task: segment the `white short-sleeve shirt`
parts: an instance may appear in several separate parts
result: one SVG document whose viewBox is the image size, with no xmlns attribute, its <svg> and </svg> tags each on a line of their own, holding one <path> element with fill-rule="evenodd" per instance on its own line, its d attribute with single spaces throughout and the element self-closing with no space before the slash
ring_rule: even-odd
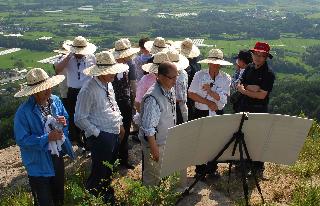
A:
<svg viewBox="0 0 320 206">
<path fill-rule="evenodd" d="M 93 54 L 89 54 L 80 59 L 76 59 L 73 55 L 70 59 L 67 65 L 64 69 L 66 72 L 67 81 L 67 85 L 68 87 L 80 89 L 84 84 L 86 82 L 92 78 L 93 77 L 88 76 L 83 73 L 83 70 L 91 66 L 96 64 L 96 59 L 94 55 Z M 63 61 L 63 60 L 66 56 L 65 57 L 60 59 L 59 62 Z"/>
<path fill-rule="evenodd" d="M 203 85 L 206 84 L 210 84 L 210 82 L 213 86 L 211 90 L 219 94 L 220 98 L 220 101 L 214 101 L 217 105 L 219 110 L 223 109 L 225 105 L 227 102 L 227 98 L 230 94 L 230 90 L 231 78 L 229 75 L 224 72 L 220 71 L 219 72 L 215 79 L 212 79 L 209 73 L 208 69 L 204 70 L 201 70 L 196 73 L 193 79 L 188 91 L 194 93 L 198 94 L 200 96 L 209 100 L 213 101 L 213 98 L 207 94 L 207 92 L 202 89 Z M 200 110 L 209 110 L 208 106 L 206 104 L 198 103 L 200 102 L 195 102 L 195 107 Z"/>
</svg>

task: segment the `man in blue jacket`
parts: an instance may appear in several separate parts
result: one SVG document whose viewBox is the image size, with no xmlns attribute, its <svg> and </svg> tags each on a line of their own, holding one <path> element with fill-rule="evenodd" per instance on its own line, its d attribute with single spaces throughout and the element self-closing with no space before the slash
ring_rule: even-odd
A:
<svg viewBox="0 0 320 206">
<path fill-rule="evenodd" d="M 14 133 L 16 142 L 20 148 L 22 161 L 27 171 L 29 182 L 34 200 L 34 205 L 44 206 L 63 205 L 64 197 L 64 163 L 63 156 L 67 154 L 74 159 L 74 156 L 70 142 L 68 138 L 67 127 L 67 121 L 68 115 L 62 103 L 58 97 L 51 94 L 51 88 L 57 85 L 63 81 L 64 75 L 57 75 L 50 78 L 45 71 L 39 68 L 33 68 L 26 74 L 27 84 L 22 90 L 15 94 L 15 97 L 30 96 L 17 110 L 14 120 Z"/>
</svg>

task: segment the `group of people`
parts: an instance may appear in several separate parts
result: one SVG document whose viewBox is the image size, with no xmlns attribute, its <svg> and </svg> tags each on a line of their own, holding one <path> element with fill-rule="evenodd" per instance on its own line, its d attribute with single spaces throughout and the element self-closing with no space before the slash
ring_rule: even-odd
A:
<svg viewBox="0 0 320 206">
<path fill-rule="evenodd" d="M 231 62 L 225 60 L 223 52 L 219 49 L 211 49 L 205 59 L 200 60 L 200 51 L 189 38 L 174 42 L 158 37 L 151 41 L 147 38 L 139 39 L 139 48 L 133 48 L 129 39 L 123 38 L 114 43 L 114 48 L 94 54 L 97 47 L 80 35 L 72 41 L 65 41 L 58 51 L 61 55 L 54 65 L 56 75 L 50 78 L 45 71 L 39 68 L 31 69 L 26 76 L 27 84 L 14 97 L 30 96 L 19 108 L 14 119 L 15 139 L 20 148 L 22 160 L 27 172 L 35 205 L 63 205 L 64 197 L 64 165 L 63 156 L 68 154 L 71 158 L 75 157 L 72 144 L 91 152 L 91 172 L 85 186 L 93 194 L 103 196 L 105 201 L 113 203 L 114 199 L 111 184 L 112 171 L 104 162 L 112 164 L 119 158 L 121 165 L 128 169 L 135 168 L 129 161 L 128 148 L 129 133 L 135 130 L 142 147 L 142 180 L 145 185 L 157 185 L 159 181 L 160 166 L 169 128 L 187 121 L 203 117 L 224 114 L 224 108 L 230 98 L 235 112 L 247 112 L 264 113 L 268 112 L 268 102 L 275 78 L 274 74 L 267 64 L 267 58 L 272 58 L 269 45 L 264 42 L 257 42 L 253 49 L 239 52 L 236 58 L 236 71 L 232 78 L 222 70 L 224 66 L 233 66 Z M 209 171 L 215 175 L 217 164 L 211 162 L 209 165 L 196 165 L 196 175 L 203 175 Z M 181 170 L 180 175 L 180 188 L 186 187 L 186 170 Z M 58 84 L 60 88 L 60 98 L 52 94 L 52 88 Z M 201 63 L 208 65 L 208 69 L 201 69 Z M 262 167 L 264 163 L 256 163 Z"/>
</svg>

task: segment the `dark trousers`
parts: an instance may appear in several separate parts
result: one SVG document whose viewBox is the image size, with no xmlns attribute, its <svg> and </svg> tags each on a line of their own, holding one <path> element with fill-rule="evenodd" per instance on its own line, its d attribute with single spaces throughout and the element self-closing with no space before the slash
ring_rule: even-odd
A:
<svg viewBox="0 0 320 206">
<path fill-rule="evenodd" d="M 207 164 L 197 165 L 195 170 L 196 174 L 201 174 L 199 175 L 206 173 L 206 171 L 211 171 L 208 173 L 215 173 L 215 172 L 217 169 L 217 162 L 208 162 Z M 194 119 L 196 119 L 208 116 L 209 114 L 209 110 L 200 110 L 196 108 L 194 110 Z M 224 112 L 223 110 L 217 110 L 216 113 L 217 115 L 221 115 L 225 113 Z"/>
<path fill-rule="evenodd" d="M 104 200 L 108 202 L 113 195 L 113 191 L 110 186 L 112 171 L 108 166 L 103 163 L 107 162 L 113 165 L 117 157 L 118 150 L 119 144 L 119 134 L 113 134 L 101 131 L 98 137 L 90 136 L 87 141 L 89 148 L 91 151 L 91 160 L 92 158 L 91 172 L 86 184 L 86 188 L 95 196 L 101 195 L 106 199 Z"/>
<path fill-rule="evenodd" d="M 70 87 L 68 88 L 67 99 L 68 109 L 67 109 L 69 113 L 69 136 L 72 142 L 73 141 L 77 146 L 82 147 L 84 147 L 85 146 L 83 138 L 83 135 L 81 134 L 81 130 L 75 125 L 74 120 L 75 108 L 78 94 L 79 94 L 80 89 L 70 88 Z"/>
<path fill-rule="evenodd" d="M 52 155 L 52 159 L 55 173 L 54 177 L 29 176 L 28 177 L 31 190 L 34 200 L 34 205 L 37 206 L 62 206 L 64 201 L 64 162 L 63 157 L 59 157 L 56 155 Z"/>
<path fill-rule="evenodd" d="M 197 118 L 194 118 L 195 108 L 195 103 L 192 99 L 188 98 L 187 99 L 188 115 L 188 121 L 195 119 Z"/>
<path fill-rule="evenodd" d="M 179 104 L 176 104 L 176 114 L 177 120 L 176 125 L 178 125 L 184 123 L 182 115 Z"/>
<path fill-rule="evenodd" d="M 128 161 L 128 138 L 130 133 L 130 129 L 132 121 L 132 106 L 130 100 L 118 100 L 117 103 L 119 107 L 121 114 L 123 118 L 123 124 L 125 132 L 124 137 L 120 144 L 119 151 L 119 156 L 121 163 L 127 163 Z"/>
</svg>

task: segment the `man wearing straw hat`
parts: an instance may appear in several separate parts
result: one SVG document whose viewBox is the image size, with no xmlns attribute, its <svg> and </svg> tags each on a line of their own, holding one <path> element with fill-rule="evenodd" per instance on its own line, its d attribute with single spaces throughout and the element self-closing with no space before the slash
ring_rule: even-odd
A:
<svg viewBox="0 0 320 206">
<path fill-rule="evenodd" d="M 112 51 L 117 62 L 125 64 L 129 66 L 128 70 L 122 73 L 117 74 L 117 75 L 112 83 L 114 89 L 116 100 L 120 110 L 123 117 L 123 124 L 125 131 L 124 139 L 122 141 L 119 149 L 120 165 L 128 169 L 134 169 L 133 165 L 129 164 L 128 149 L 128 137 L 129 137 L 132 120 L 132 111 L 136 85 L 135 69 L 132 60 L 132 56 L 139 52 L 140 49 L 131 47 L 131 42 L 127 39 L 123 38 L 115 42 L 115 47 Z"/>
<path fill-rule="evenodd" d="M 139 41 L 140 54 L 136 57 L 135 57 L 133 61 L 135 66 L 135 69 L 137 84 L 144 75 L 144 70 L 142 69 L 142 65 L 147 63 L 147 62 L 151 57 L 151 55 L 149 51 L 145 48 L 144 44 L 148 41 L 149 41 L 149 38 L 145 37 L 147 38 L 141 38 Z"/>
<path fill-rule="evenodd" d="M 203 60 L 199 61 L 199 63 L 204 63 L 208 64 L 209 70 L 204 70 L 198 71 L 195 75 L 189 88 L 188 93 L 189 98 L 195 101 L 195 108 L 194 119 L 208 116 L 219 115 L 224 114 L 223 109 L 227 102 L 227 98 L 230 94 L 230 90 L 231 78 L 227 73 L 220 71 L 221 66 L 229 66 L 233 65 L 233 64 L 223 59 L 223 53 L 219 48 L 210 50 L 207 58 Z M 196 167 L 196 172 L 198 176 L 204 173 L 209 170 L 206 170 L 206 165 L 201 165 Z M 213 176 L 216 176 L 215 172 L 217 168 L 217 163 L 208 164 L 209 168 L 210 167 L 210 171 Z"/>
<path fill-rule="evenodd" d="M 197 46 L 193 44 L 192 40 L 190 38 L 186 38 L 182 41 L 177 41 L 175 42 L 175 46 L 180 52 L 183 55 L 189 60 L 189 66 L 186 70 L 187 74 L 187 88 L 190 86 L 194 76 L 196 72 L 200 71 L 201 69 L 201 64 L 198 63 L 200 54 L 200 50 Z M 195 104 L 193 100 L 188 97 L 187 99 L 188 117 L 191 121 L 194 111 L 194 106 Z M 184 81 L 186 80 L 185 78 Z"/>
<path fill-rule="evenodd" d="M 34 204 L 42 206 L 53 205 L 63 205 L 64 197 L 64 163 L 63 156 L 67 153 L 70 157 L 74 158 L 71 144 L 68 138 L 67 125 L 67 121 L 68 115 L 62 103 L 58 97 L 51 94 L 51 88 L 61 83 L 64 79 L 64 75 L 57 75 L 50 78 L 45 71 L 39 68 L 33 68 L 26 74 L 27 84 L 22 90 L 15 94 L 15 97 L 31 96 L 18 108 L 14 120 L 14 134 L 17 144 L 20 148 L 22 161 L 27 171 L 29 182 L 34 200 Z"/>
<path fill-rule="evenodd" d="M 155 41 L 149 41 L 145 42 L 144 46 L 150 53 L 151 54 L 153 55 L 159 52 L 163 51 L 167 51 L 169 47 L 169 45 L 168 45 L 163 37 L 157 37 L 153 40 Z"/>
<path fill-rule="evenodd" d="M 157 185 L 160 180 L 159 176 L 160 168 L 160 161 L 162 156 L 167 135 L 168 129 L 176 124 L 176 104 L 174 88 L 178 74 L 178 70 L 186 67 L 187 63 L 182 63 L 188 61 L 180 60 L 180 54 L 172 52 L 170 53 L 160 52 L 154 55 L 153 63 L 143 65 L 144 70 L 150 73 L 157 73 L 157 80 L 144 96 L 141 103 L 140 125 L 139 137 L 142 145 L 143 153 L 143 183 L 146 185 Z M 180 186 L 183 188 L 186 180 L 186 169 L 181 172 Z M 174 61 L 175 63 L 169 62 Z"/>
<path fill-rule="evenodd" d="M 105 162 L 114 163 L 117 157 L 118 149 L 120 141 L 124 134 L 124 129 L 122 125 L 122 117 L 116 101 L 114 91 L 111 83 L 117 74 L 128 70 L 128 65 L 116 62 L 111 52 L 101 52 L 96 55 L 97 60 L 97 64 L 84 70 L 84 74 L 94 77 L 82 87 L 78 97 L 75 114 L 75 122 L 78 127 L 84 131 L 87 139 L 87 143 L 91 151 L 92 164 L 91 168 L 91 172 L 86 184 L 86 187 L 94 196 L 103 195 L 106 202 L 113 202 L 113 191 L 110 185 L 112 172 L 110 168 L 103 164 Z"/>
<path fill-rule="evenodd" d="M 189 66 L 189 62 L 187 58 L 181 54 L 175 49 L 171 48 L 167 53 L 167 54 L 171 63 L 172 61 L 177 67 L 179 75 L 176 82 L 175 87 L 176 103 L 176 113 L 177 121 L 176 123 L 177 125 L 188 121 L 188 115 L 187 98 L 188 78 L 187 72 L 184 70 Z"/>
<path fill-rule="evenodd" d="M 80 148 L 84 149 L 85 145 L 81 137 L 80 129 L 76 127 L 74 123 L 74 115 L 77 96 L 83 84 L 92 78 L 83 74 L 83 70 L 95 64 L 96 63 L 95 56 L 92 54 L 96 51 L 96 46 L 88 42 L 87 39 L 81 36 L 75 37 L 75 38 L 70 46 L 70 53 L 63 58 L 57 63 L 55 65 L 55 69 L 57 74 L 61 74 L 65 70 L 67 75 L 67 79 L 68 91 L 67 96 L 68 106 L 68 110 L 70 117 L 70 127 L 69 129 L 71 138 Z"/>
<path fill-rule="evenodd" d="M 67 100 L 67 94 L 68 90 L 67 81 L 67 75 L 66 70 L 63 70 L 60 74 L 65 76 L 65 79 L 59 84 L 59 88 L 60 96 L 64 105 L 68 113 Z M 53 65 L 54 70 L 55 70 L 56 74 L 58 74 L 55 68 L 57 63 L 59 63 L 61 60 L 62 59 L 66 57 L 66 56 L 70 51 L 70 46 L 68 46 L 72 44 L 72 41 L 68 40 L 64 41 L 60 48 L 57 50 L 55 50 L 53 51 L 59 54 L 61 54 L 60 55 L 56 61 Z"/>
</svg>

